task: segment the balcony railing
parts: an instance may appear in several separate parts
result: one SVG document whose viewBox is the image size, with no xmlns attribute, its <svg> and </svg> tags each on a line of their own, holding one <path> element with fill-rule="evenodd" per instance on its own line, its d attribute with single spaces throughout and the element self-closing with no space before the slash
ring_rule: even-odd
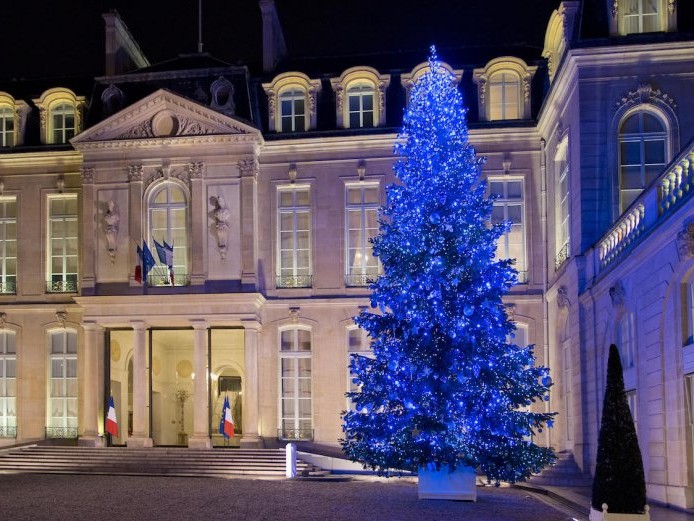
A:
<svg viewBox="0 0 694 521">
<path fill-rule="evenodd" d="M 76 439 L 78 436 L 78 431 L 77 427 L 46 427 L 46 438 L 57 439 Z"/>
<path fill-rule="evenodd" d="M 569 257 L 569 244 L 567 243 L 562 247 L 557 254 L 555 258 L 555 271 L 559 269 Z"/>
<path fill-rule="evenodd" d="M 149 287 L 173 287 L 186 286 L 190 285 L 190 276 L 186 273 L 174 273 L 173 278 L 169 273 L 159 272 L 150 272 L 147 276 L 147 283 Z"/>
<path fill-rule="evenodd" d="M 16 426 L 12 427 L 4 427 L 0 426 L 0 438 L 16 438 Z"/>
<path fill-rule="evenodd" d="M 305 441 L 313 441 L 314 429 L 278 429 L 278 438 L 282 440 Z"/>
<path fill-rule="evenodd" d="M 656 226 L 664 218 L 670 214 L 684 202 L 690 198 L 694 192 L 694 139 L 684 148 L 682 153 L 666 167 L 662 174 L 641 193 L 615 224 L 598 242 L 596 248 L 596 273 L 604 269 L 618 258 L 625 252 L 631 250 L 647 232 Z"/>
<path fill-rule="evenodd" d="M 46 293 L 77 293 L 78 289 L 77 281 L 69 280 L 59 280 L 57 281 L 47 281 L 46 286 Z"/>
<path fill-rule="evenodd" d="M 364 287 L 368 286 L 374 282 L 378 277 L 378 273 L 369 273 L 365 274 L 345 274 L 345 285 L 348 287 Z"/>
<path fill-rule="evenodd" d="M 287 275 L 283 276 L 277 276 L 276 281 L 276 288 L 310 288 L 312 285 L 312 275 L 292 275 L 288 276 Z"/>
<path fill-rule="evenodd" d="M 16 294 L 16 282 L 14 281 L 9 281 L 5 282 L 0 282 L 0 294 Z"/>
<path fill-rule="evenodd" d="M 518 271 L 517 274 L 517 284 L 527 284 L 528 282 L 528 273 L 527 269 L 522 271 Z"/>
</svg>

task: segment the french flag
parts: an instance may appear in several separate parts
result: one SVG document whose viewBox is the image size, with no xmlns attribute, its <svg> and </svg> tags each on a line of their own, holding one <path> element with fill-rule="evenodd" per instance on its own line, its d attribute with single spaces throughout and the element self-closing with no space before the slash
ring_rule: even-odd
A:
<svg viewBox="0 0 694 521">
<path fill-rule="evenodd" d="M 113 396 L 110 396 L 109 400 L 109 404 L 105 427 L 106 432 L 114 436 L 118 436 L 118 425 L 115 408 Z"/>
<path fill-rule="evenodd" d="M 223 433 L 226 438 L 234 437 L 234 426 L 233 422 L 231 409 L 229 405 L 228 399 L 229 398 L 225 397 L 224 410 L 225 410 L 224 419 L 224 424 Z"/>
</svg>

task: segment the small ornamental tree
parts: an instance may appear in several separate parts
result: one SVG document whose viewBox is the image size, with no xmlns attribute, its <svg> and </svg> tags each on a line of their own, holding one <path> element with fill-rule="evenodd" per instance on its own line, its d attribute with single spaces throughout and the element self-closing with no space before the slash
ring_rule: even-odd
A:
<svg viewBox="0 0 694 521">
<path fill-rule="evenodd" d="M 623 373 L 619 352 L 616 346 L 611 344 L 609 354 L 605 394 L 599 435 L 596 465 L 591 502 L 593 509 L 601 512 L 603 503 L 608 504 L 608 511 L 612 513 L 643 513 L 646 502 L 646 491 L 643 464 L 632 415 L 627 400 L 624 386 Z"/>
<path fill-rule="evenodd" d="M 422 466 L 479 467 L 491 481 L 517 482 L 540 470 L 554 459 L 552 450 L 535 445 L 529 436 L 551 421 L 553 414 L 522 410 L 537 400 L 548 399 L 550 381 L 547 368 L 535 366 L 532 346 L 517 346 L 506 341 L 515 329 L 506 312 L 501 298 L 515 282 L 517 274 L 510 260 L 495 260 L 496 241 L 507 229 L 507 224 L 491 225 L 492 202 L 480 177 L 481 162 L 468 142 L 466 111 L 452 75 L 441 66 L 432 48 L 429 69 L 414 85 L 395 152 L 400 157 L 393 169 L 400 182 L 387 188 L 387 205 L 381 210 L 379 234 L 374 241 L 374 254 L 380 258 L 384 272 L 372 286 L 371 304 L 380 312 L 363 311 L 354 321 L 370 335 L 374 357 L 353 356 L 349 366 L 360 391 L 348 393 L 356 408 L 344 415 L 342 447 L 347 455 L 382 474 L 392 469 L 416 470 Z"/>
</svg>

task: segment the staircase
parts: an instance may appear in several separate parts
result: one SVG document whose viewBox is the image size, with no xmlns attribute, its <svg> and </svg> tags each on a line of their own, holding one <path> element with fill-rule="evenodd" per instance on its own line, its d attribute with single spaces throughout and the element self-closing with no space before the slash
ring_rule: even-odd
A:
<svg viewBox="0 0 694 521">
<path fill-rule="evenodd" d="M 0 452 L 0 473 L 85 474 L 153 476 L 198 477 L 262 476 L 279 478 L 285 476 L 285 454 L 284 450 L 268 449 L 224 449 L 196 450 L 184 448 L 101 448 L 42 446 L 34 445 Z M 297 460 L 297 472 L 298 476 L 321 477 L 327 473 L 308 463 Z"/>
<path fill-rule="evenodd" d="M 570 451 L 557 452 L 557 460 L 555 464 L 544 469 L 540 474 L 532 476 L 528 481 L 529 484 L 537 485 L 581 487 L 592 486 L 592 478 L 588 475 L 582 472 L 574 460 L 573 455 Z"/>
</svg>

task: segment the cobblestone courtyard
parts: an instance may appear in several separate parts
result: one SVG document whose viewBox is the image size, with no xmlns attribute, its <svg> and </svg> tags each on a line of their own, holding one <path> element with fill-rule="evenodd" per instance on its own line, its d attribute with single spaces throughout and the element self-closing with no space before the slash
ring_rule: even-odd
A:
<svg viewBox="0 0 694 521">
<path fill-rule="evenodd" d="M 479 487 L 477 503 L 417 500 L 416 484 L 410 479 L 360 479 L 350 482 L 310 482 L 279 480 L 176 478 L 106 476 L 18 475 L 0 475 L 0 519 L 25 520 L 47 519 L 52 520 L 134 519 L 141 520 L 155 520 L 296 521 L 418 520 L 513 521 L 564 521 L 572 518 L 525 491 L 509 488 Z"/>
</svg>

